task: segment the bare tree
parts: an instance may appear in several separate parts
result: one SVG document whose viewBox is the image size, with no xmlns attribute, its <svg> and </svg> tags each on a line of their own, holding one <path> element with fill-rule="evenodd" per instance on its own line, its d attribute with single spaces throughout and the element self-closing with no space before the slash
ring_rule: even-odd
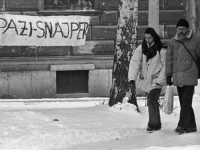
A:
<svg viewBox="0 0 200 150">
<path fill-rule="evenodd" d="M 112 106 L 119 102 L 122 102 L 124 97 L 127 95 L 129 99 L 128 102 L 132 103 L 132 104 L 136 105 L 138 112 L 139 110 L 136 98 L 136 89 L 135 85 L 131 86 L 128 82 L 128 74 L 130 59 L 132 56 L 133 51 L 136 49 L 137 43 L 137 37 L 138 15 L 138 0 L 120 0 L 119 7 L 118 23 L 117 32 L 114 45 L 114 60 L 113 64 L 112 81 L 112 85 L 110 93 L 109 106 Z"/>
</svg>

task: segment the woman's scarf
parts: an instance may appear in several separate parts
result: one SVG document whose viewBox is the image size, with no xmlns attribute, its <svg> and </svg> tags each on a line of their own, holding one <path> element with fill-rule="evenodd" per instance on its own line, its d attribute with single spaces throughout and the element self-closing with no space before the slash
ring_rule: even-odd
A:
<svg viewBox="0 0 200 150">
<path fill-rule="evenodd" d="M 157 53 L 157 51 L 161 51 L 160 50 L 159 46 L 155 43 L 153 43 L 150 45 L 146 44 L 148 45 L 144 47 L 142 47 L 142 51 L 145 56 L 146 54 L 147 59 L 146 60 L 148 63 L 148 60 L 154 57 Z"/>
</svg>

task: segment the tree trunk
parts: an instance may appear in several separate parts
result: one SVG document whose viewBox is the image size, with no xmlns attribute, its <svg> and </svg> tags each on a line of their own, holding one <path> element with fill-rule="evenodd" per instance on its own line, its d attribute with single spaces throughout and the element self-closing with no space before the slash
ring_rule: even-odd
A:
<svg viewBox="0 0 200 150">
<path fill-rule="evenodd" d="M 129 101 L 127 101 L 133 104 L 136 105 L 138 111 L 139 111 L 136 99 L 136 90 L 135 86 L 131 87 L 128 83 L 128 74 L 130 59 L 132 56 L 132 54 L 135 49 L 137 45 L 137 36 L 138 14 L 138 0 L 120 0 L 119 9 L 119 14 L 117 32 L 114 45 L 114 60 L 113 64 L 112 81 L 112 85 L 110 93 L 109 106 L 112 106 L 119 102 L 122 103 L 124 97 L 128 95 Z"/>
</svg>

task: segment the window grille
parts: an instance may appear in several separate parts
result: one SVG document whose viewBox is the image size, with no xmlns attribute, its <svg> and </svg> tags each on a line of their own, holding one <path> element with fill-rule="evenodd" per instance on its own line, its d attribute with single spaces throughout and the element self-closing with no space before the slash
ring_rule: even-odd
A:
<svg viewBox="0 0 200 150">
<path fill-rule="evenodd" d="M 93 0 L 44 0 L 44 8 L 47 9 L 53 9 L 62 10 L 60 9 L 65 10 L 91 10 L 92 8 L 92 6 Z"/>
</svg>

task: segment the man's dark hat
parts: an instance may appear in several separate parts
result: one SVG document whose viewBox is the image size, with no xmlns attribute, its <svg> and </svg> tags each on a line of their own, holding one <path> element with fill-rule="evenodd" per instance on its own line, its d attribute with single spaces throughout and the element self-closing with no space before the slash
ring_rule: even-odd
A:
<svg viewBox="0 0 200 150">
<path fill-rule="evenodd" d="M 181 26 L 189 28 L 189 24 L 187 20 L 183 19 L 181 19 L 177 22 L 176 27 L 177 28 L 179 26 Z"/>
</svg>

